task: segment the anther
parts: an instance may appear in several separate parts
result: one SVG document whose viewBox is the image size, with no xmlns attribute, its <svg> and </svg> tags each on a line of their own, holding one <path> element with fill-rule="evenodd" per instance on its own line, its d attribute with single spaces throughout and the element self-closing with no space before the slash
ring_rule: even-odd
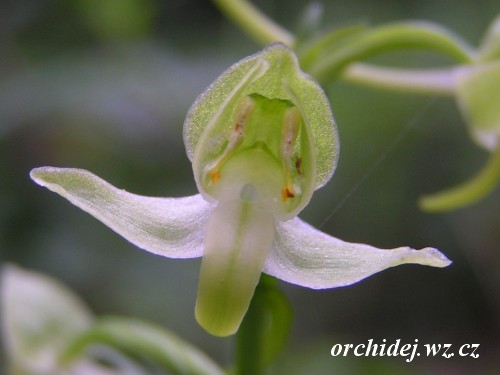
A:
<svg viewBox="0 0 500 375">
<path fill-rule="evenodd" d="M 255 100 L 247 96 L 242 99 L 238 105 L 233 117 L 234 123 L 226 148 L 213 167 L 209 170 L 208 175 L 210 178 L 210 183 L 214 183 L 218 182 L 221 176 L 220 169 L 225 161 L 227 160 L 231 153 L 239 144 L 243 140 L 245 127 L 248 122 L 249 118 L 255 107 Z"/>
<path fill-rule="evenodd" d="M 282 199 L 285 203 L 290 198 L 296 197 L 292 181 L 292 170 L 294 166 L 300 176 L 300 169 L 301 161 L 299 157 L 293 165 L 292 156 L 296 140 L 298 136 L 301 124 L 301 116 L 298 108 L 294 106 L 286 109 L 284 113 L 281 141 L 280 149 L 281 157 L 283 161 L 284 174 L 286 185 L 282 190 Z"/>
<path fill-rule="evenodd" d="M 301 121 L 301 116 L 299 110 L 295 107 L 290 107 L 285 110 L 284 114 L 282 135 L 280 152 L 282 157 L 287 160 L 291 158 L 293 151 L 295 142 L 297 138 L 299 132 Z"/>
<path fill-rule="evenodd" d="M 284 187 L 281 192 L 282 196 L 282 201 L 285 202 L 290 198 L 294 198 L 295 196 L 295 195 L 288 187 Z"/>
</svg>

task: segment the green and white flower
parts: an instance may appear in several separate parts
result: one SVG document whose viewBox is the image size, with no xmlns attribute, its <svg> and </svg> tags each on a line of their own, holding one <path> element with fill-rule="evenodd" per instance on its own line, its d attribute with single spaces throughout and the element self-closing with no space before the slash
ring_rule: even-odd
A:
<svg viewBox="0 0 500 375">
<path fill-rule="evenodd" d="M 472 64 L 457 67 L 452 71 L 453 92 L 459 108 L 468 126 L 472 139 L 481 147 L 488 151 L 490 155 L 486 164 L 476 175 L 469 180 L 453 188 L 425 197 L 421 200 L 422 207 L 431 211 L 442 211 L 461 207 L 475 202 L 487 195 L 500 183 L 500 16 L 498 16 L 488 30 L 475 56 Z"/>
<path fill-rule="evenodd" d="M 347 243 L 319 231 L 295 217 L 309 202 L 314 191 L 328 182 L 335 168 L 338 154 L 338 141 L 335 125 L 327 98 L 318 84 L 299 70 L 296 57 L 290 49 L 281 44 L 274 44 L 262 51 L 235 64 L 220 76 L 192 105 L 184 125 L 185 144 L 200 195 L 181 198 L 157 198 L 135 195 L 116 188 L 86 170 L 46 167 L 34 169 L 30 174 L 36 182 L 59 194 L 98 219 L 131 242 L 146 251 L 172 258 L 202 257 L 196 313 L 197 320 L 208 332 L 220 336 L 230 335 L 236 332 L 246 312 L 262 272 L 291 283 L 315 289 L 330 288 L 352 284 L 384 269 L 406 263 L 415 263 L 439 267 L 445 267 L 451 262 L 435 248 L 416 250 L 407 247 L 385 250 L 362 244 Z"/>
<path fill-rule="evenodd" d="M 318 68 L 308 70 L 320 78 L 333 76 L 341 70 L 343 79 L 358 84 L 406 92 L 425 93 L 453 96 L 467 125 L 472 139 L 490 154 L 486 164 L 475 176 L 457 186 L 423 197 L 420 201 L 420 205 L 425 211 L 439 212 L 457 209 L 475 203 L 488 195 L 500 183 L 500 16 L 497 16 L 488 30 L 479 48 L 473 49 L 452 34 L 430 25 L 414 25 L 407 23 L 379 27 L 378 29 L 359 32 L 355 29 L 345 29 L 331 35 L 341 36 L 359 33 L 361 42 L 351 40 L 332 43 L 339 49 L 325 62 L 317 63 Z M 412 41 L 416 44 L 454 58 L 459 65 L 447 68 L 416 70 L 412 69 L 389 68 L 365 63 L 356 63 L 346 66 L 347 62 L 353 62 L 374 52 L 370 43 L 363 42 L 363 38 L 369 41 L 373 39 L 375 35 L 381 35 L 377 52 L 386 48 L 398 46 L 398 41 L 404 41 L 407 47 L 411 47 Z M 351 54 L 344 52 L 352 50 Z"/>
</svg>

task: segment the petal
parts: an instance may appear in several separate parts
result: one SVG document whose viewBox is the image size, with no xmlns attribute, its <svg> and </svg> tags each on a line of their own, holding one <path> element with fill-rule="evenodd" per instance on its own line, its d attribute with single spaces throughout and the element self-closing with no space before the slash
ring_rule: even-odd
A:
<svg viewBox="0 0 500 375">
<path fill-rule="evenodd" d="M 203 251 L 203 238 L 204 226 L 213 207 L 199 195 L 181 198 L 158 198 L 135 195 L 116 188 L 88 171 L 80 169 L 44 167 L 35 169 L 31 173 L 32 179 L 40 185 L 61 195 L 77 206 L 93 216 L 135 245 L 147 251 L 160 255 L 173 258 L 190 258 L 202 256 Z"/>
<path fill-rule="evenodd" d="M 274 244 L 265 265 L 264 272 L 291 283 L 315 289 L 332 288 L 352 284 L 387 268 L 406 263 L 412 263 L 440 267 L 444 267 L 451 263 L 445 256 L 436 249 L 428 248 L 417 250 L 405 247 L 389 250 L 385 250 L 362 244 L 348 243 L 330 236 L 316 229 L 296 217 L 291 221 L 277 223 L 277 231 Z"/>
<path fill-rule="evenodd" d="M 222 200 L 214 211 L 208 222 L 205 243 L 205 250 L 202 260 L 196 309 L 196 318 L 199 324 L 210 333 L 217 336 L 227 336 L 236 332 L 248 308 L 261 274 L 267 256 L 271 248 L 275 230 L 273 214 L 257 201 L 253 201 L 257 193 L 249 183 L 241 192 L 242 197 L 238 199 L 231 198 Z"/>
<path fill-rule="evenodd" d="M 500 92 L 500 60 L 486 64 L 482 64 L 471 67 L 468 66 L 456 69 L 456 97 L 458 105 L 474 139 L 477 143 L 491 152 L 499 146 L 500 132 Z"/>
<path fill-rule="evenodd" d="M 493 61 L 500 59 L 500 15 L 498 15 L 493 21 L 487 31 L 480 46 L 478 59 L 482 62 Z"/>
</svg>

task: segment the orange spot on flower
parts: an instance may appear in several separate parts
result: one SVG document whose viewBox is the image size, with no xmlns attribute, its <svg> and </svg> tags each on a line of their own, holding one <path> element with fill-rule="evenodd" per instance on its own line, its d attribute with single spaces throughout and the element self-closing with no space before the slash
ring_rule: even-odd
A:
<svg viewBox="0 0 500 375">
<path fill-rule="evenodd" d="M 219 170 L 215 170 L 215 171 L 210 172 L 210 176 L 212 184 L 213 183 L 215 183 L 220 180 L 221 174 Z"/>
<path fill-rule="evenodd" d="M 283 188 L 281 192 L 282 194 L 282 199 L 285 203 L 288 198 L 293 198 L 295 196 L 291 190 L 286 187 L 284 188 Z"/>
</svg>

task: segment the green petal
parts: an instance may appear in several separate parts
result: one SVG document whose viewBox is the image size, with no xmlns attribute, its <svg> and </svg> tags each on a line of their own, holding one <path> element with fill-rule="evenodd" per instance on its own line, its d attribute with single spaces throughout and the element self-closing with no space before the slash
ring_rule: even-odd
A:
<svg viewBox="0 0 500 375">
<path fill-rule="evenodd" d="M 274 219 L 272 214 L 254 195 L 259 193 L 249 184 L 241 190 L 241 198 L 231 196 L 221 201 L 209 219 L 206 231 L 205 250 L 202 260 L 196 309 L 196 316 L 198 323 L 210 333 L 217 336 L 227 336 L 236 332 L 248 308 L 261 274 L 267 255 L 271 248 L 274 235 Z"/>
<path fill-rule="evenodd" d="M 474 138 L 479 144 L 489 150 L 493 150 L 499 146 L 500 132 L 500 61 L 468 67 L 458 70 L 457 77 L 457 98 L 459 106 Z"/>
<path fill-rule="evenodd" d="M 492 23 L 487 31 L 483 40 L 480 47 L 479 52 L 478 60 L 481 62 L 494 61 L 500 59 L 500 14 Z"/>
<path fill-rule="evenodd" d="M 31 172 L 32 179 L 40 185 L 61 195 L 75 205 L 93 216 L 135 245 L 147 251 L 160 255 L 173 258 L 190 258 L 202 256 L 203 251 L 203 244 L 204 226 L 213 207 L 199 195 L 181 198 L 164 198 L 146 197 L 132 194 L 113 186 L 86 170 L 65 168 L 42 167 L 35 169 Z"/>
<path fill-rule="evenodd" d="M 275 242 L 265 265 L 264 272 L 278 278 L 291 283 L 315 289 L 331 288 L 350 285 L 385 269 L 405 263 L 413 263 L 438 267 L 445 267 L 451 263 L 444 255 L 434 248 L 427 248 L 420 250 L 416 250 L 406 247 L 389 250 L 385 250 L 362 244 L 348 243 L 330 236 L 312 227 L 296 217 L 295 219 L 285 222 L 278 222 Z"/>
<path fill-rule="evenodd" d="M 33 272 L 29 272 L 14 266 L 3 266 L 2 272 L 1 301 L 1 312 L 2 326 L 7 353 L 11 362 L 12 373 L 49 375 L 55 374 L 59 366 L 59 358 L 66 346 L 76 337 L 91 325 L 92 317 L 86 306 L 70 291 L 64 286 L 46 276 Z M 92 365 L 88 362 L 86 366 Z"/>
</svg>

